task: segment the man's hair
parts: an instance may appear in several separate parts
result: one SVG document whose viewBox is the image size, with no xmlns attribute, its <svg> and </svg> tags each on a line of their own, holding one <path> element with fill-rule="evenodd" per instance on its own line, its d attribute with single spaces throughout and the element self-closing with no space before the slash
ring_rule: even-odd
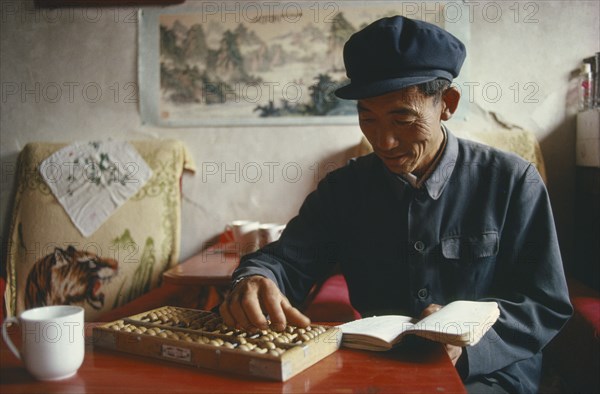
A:
<svg viewBox="0 0 600 394">
<path fill-rule="evenodd" d="M 421 84 L 415 85 L 420 92 L 429 97 L 434 95 L 434 103 L 438 103 L 444 91 L 449 87 L 451 83 L 447 79 L 439 78 L 434 80 L 427 82 Z"/>
</svg>

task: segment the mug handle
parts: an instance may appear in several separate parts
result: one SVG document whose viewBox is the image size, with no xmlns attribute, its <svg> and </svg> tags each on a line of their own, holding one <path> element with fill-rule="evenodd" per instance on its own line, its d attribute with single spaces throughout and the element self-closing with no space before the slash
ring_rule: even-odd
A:
<svg viewBox="0 0 600 394">
<path fill-rule="evenodd" d="M 3 322 L 2 327 L 2 336 L 4 340 L 8 347 L 15 356 L 20 360 L 21 360 L 21 356 L 19 351 L 11 340 L 9 336 L 6 328 L 8 324 L 13 323 L 18 324 L 18 319 L 15 317 L 9 317 Z"/>
</svg>

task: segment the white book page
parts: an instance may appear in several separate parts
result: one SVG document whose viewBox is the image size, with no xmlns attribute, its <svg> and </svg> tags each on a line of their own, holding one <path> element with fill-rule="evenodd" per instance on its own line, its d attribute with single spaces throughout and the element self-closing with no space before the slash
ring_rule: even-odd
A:
<svg viewBox="0 0 600 394">
<path fill-rule="evenodd" d="M 483 326 L 491 321 L 495 321 L 499 314 L 497 303 L 492 302 L 456 301 L 447 305 L 441 309 L 418 322 L 413 326 L 412 330 L 423 330 L 432 331 L 456 335 L 467 335 L 471 338 L 474 333 L 480 333 L 484 328 Z"/>
<path fill-rule="evenodd" d="M 397 336 L 404 331 L 413 327 L 412 318 L 406 316 L 390 315 L 383 316 L 380 316 L 365 318 L 346 323 L 338 326 L 342 331 L 343 334 L 360 334 L 378 337 L 384 340 L 384 341 L 392 343 Z"/>
</svg>

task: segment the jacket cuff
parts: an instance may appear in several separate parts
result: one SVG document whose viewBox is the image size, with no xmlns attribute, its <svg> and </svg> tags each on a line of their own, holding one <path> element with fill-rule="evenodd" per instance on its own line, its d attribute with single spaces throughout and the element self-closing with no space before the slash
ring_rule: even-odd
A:
<svg viewBox="0 0 600 394">
<path fill-rule="evenodd" d="M 493 363 L 493 358 L 495 353 L 494 342 L 499 340 L 499 336 L 492 327 L 481 339 L 476 345 L 472 346 L 463 347 L 463 354 L 459 360 L 459 363 L 463 357 L 465 357 L 464 364 L 460 366 L 459 373 L 463 380 L 476 376 L 488 374 L 492 367 Z M 459 368 L 457 362 L 457 369 Z"/>
<path fill-rule="evenodd" d="M 267 269 L 264 269 L 256 267 L 240 267 L 233 272 L 232 279 L 232 283 L 231 281 L 232 286 L 240 279 L 244 277 L 257 275 L 265 277 L 271 279 L 279 288 L 279 285 L 275 277 L 271 271 Z"/>
</svg>

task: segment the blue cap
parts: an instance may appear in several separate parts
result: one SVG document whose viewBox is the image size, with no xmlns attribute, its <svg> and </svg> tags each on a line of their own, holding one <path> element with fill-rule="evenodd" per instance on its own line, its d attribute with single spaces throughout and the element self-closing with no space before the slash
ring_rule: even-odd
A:
<svg viewBox="0 0 600 394">
<path fill-rule="evenodd" d="M 393 91 L 441 78 L 452 81 L 458 74 L 466 56 L 466 50 L 464 44 L 451 34 L 441 28 L 429 23 L 400 16 L 395 16 L 378 20 L 352 35 L 344 47 L 344 61 L 347 75 L 351 82 L 335 91 L 336 96 L 345 99 L 362 99 L 382 95 Z"/>
</svg>

